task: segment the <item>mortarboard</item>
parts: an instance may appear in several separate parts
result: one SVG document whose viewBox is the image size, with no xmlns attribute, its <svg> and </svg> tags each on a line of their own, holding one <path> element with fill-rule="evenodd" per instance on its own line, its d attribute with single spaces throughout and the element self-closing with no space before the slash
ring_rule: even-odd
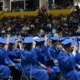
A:
<svg viewBox="0 0 80 80">
<path fill-rule="evenodd" d="M 24 40 L 24 37 L 21 37 L 22 40 Z"/>
<path fill-rule="evenodd" d="M 67 39 L 61 42 L 61 44 L 65 47 L 66 47 L 70 46 L 72 41 L 74 40 L 71 39 Z"/>
<path fill-rule="evenodd" d="M 36 45 L 37 44 L 43 45 L 44 43 L 44 38 L 41 38 L 34 41 L 36 41 Z"/>
<path fill-rule="evenodd" d="M 56 37 L 51 37 L 52 42 L 55 42 L 59 40 L 59 37 L 55 36 Z"/>
<path fill-rule="evenodd" d="M 52 39 L 50 38 L 48 38 L 48 41 L 52 41 Z"/>
<path fill-rule="evenodd" d="M 0 43 L 2 44 L 6 44 L 6 40 L 4 38 L 0 37 Z"/>
<path fill-rule="evenodd" d="M 77 41 L 80 41 L 80 36 L 77 36 Z"/>
<path fill-rule="evenodd" d="M 59 41 L 61 42 L 66 38 L 62 37 L 58 39 L 60 40 Z"/>
<path fill-rule="evenodd" d="M 28 44 L 33 43 L 33 38 L 31 37 L 25 37 L 24 39 L 24 43 Z"/>
<path fill-rule="evenodd" d="M 74 46 L 78 47 L 78 42 L 76 41 L 72 41 L 72 46 Z"/>
<path fill-rule="evenodd" d="M 15 42 L 15 37 L 14 39 L 13 37 L 9 39 L 9 44 L 14 44 Z"/>
</svg>

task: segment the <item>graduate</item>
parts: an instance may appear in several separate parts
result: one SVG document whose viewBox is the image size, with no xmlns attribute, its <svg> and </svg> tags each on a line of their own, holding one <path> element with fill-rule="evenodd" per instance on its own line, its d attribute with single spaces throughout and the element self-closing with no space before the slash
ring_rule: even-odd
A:
<svg viewBox="0 0 80 80">
<path fill-rule="evenodd" d="M 54 64 L 53 69 L 54 69 L 56 73 L 60 73 L 59 67 L 58 66 L 58 62 L 57 55 L 58 55 L 60 51 L 59 44 L 59 38 L 57 37 L 51 37 L 52 43 L 52 44 L 53 45 L 49 46 L 48 51 L 48 59 L 49 59 L 53 60 Z"/>
<path fill-rule="evenodd" d="M 76 45 L 78 49 L 77 52 L 77 54 L 75 56 L 76 64 L 79 65 L 80 65 L 80 38 L 79 36 L 75 44 L 74 42 L 74 45 Z M 78 70 L 80 70 L 79 68 Z"/>
<path fill-rule="evenodd" d="M 44 42 L 45 42 L 43 38 L 36 40 L 36 46 L 37 44 L 36 50 L 37 56 L 38 54 L 38 59 L 41 65 L 44 65 L 42 66 L 45 70 L 46 67 L 52 71 L 52 73 L 50 73 L 49 80 L 55 80 L 56 78 L 56 73 L 53 69 L 49 68 L 46 64 L 46 62 L 48 59 L 47 60 L 48 51 L 47 53 L 47 48 L 44 44 Z"/>
<path fill-rule="evenodd" d="M 79 48 L 78 46 L 79 50 L 77 52 L 76 57 L 75 55 L 76 63 L 80 65 L 80 40 L 79 42 Z"/>
<path fill-rule="evenodd" d="M 71 44 L 72 40 L 71 39 L 67 39 L 61 42 L 61 43 L 63 46 L 64 50 L 61 50 L 59 54 L 58 55 L 58 62 L 60 70 L 62 74 L 66 79 L 73 80 L 80 80 L 80 72 L 76 70 L 75 69 L 76 64 L 75 57 L 77 49 L 77 47 L 76 46 L 72 47 Z"/>
<path fill-rule="evenodd" d="M 20 56 L 20 50 L 18 49 L 16 48 L 18 47 L 14 48 L 15 40 L 15 38 L 11 38 L 10 37 L 9 42 L 7 53 L 9 58 L 8 59 L 9 62 L 11 60 L 13 64 L 14 62 L 14 66 L 10 66 L 10 68 L 12 72 L 13 80 L 20 80 L 20 75 L 21 77 L 22 70 L 20 62 L 21 61 Z M 10 59 L 10 60 L 9 61 L 9 59 Z"/>
<path fill-rule="evenodd" d="M 5 46 L 6 42 L 6 40 L 1 37 L 0 38 L 0 77 L 4 79 L 2 80 L 8 80 L 9 76 L 11 75 L 11 71 L 8 66 L 7 64 L 6 66 L 5 59 L 7 56 L 6 52 L 7 53 L 8 46 Z"/>
<path fill-rule="evenodd" d="M 42 38 L 34 41 L 36 41 L 36 50 L 39 60 L 42 64 L 46 65 L 45 61 L 47 60 L 47 49 L 45 45 L 44 44 L 45 40 L 44 42 L 44 38 Z"/>
<path fill-rule="evenodd" d="M 46 70 L 38 68 L 35 67 L 38 65 L 41 65 L 39 64 L 38 64 L 37 55 L 35 49 L 36 45 L 37 44 L 33 43 L 33 38 L 31 37 L 26 37 L 24 40 L 25 47 L 24 50 L 21 55 L 21 63 L 24 71 L 26 75 L 26 76 L 30 76 L 30 78 L 34 78 L 34 80 L 48 80 L 48 74 Z"/>
</svg>

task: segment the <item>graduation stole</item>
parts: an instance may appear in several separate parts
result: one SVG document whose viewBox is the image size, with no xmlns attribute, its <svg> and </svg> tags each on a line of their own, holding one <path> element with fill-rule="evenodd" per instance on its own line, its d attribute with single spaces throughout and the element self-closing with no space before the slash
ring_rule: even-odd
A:
<svg viewBox="0 0 80 80">
<path fill-rule="evenodd" d="M 69 56 L 70 56 L 69 52 L 67 52 L 63 47 L 62 50 L 64 52 Z"/>
</svg>

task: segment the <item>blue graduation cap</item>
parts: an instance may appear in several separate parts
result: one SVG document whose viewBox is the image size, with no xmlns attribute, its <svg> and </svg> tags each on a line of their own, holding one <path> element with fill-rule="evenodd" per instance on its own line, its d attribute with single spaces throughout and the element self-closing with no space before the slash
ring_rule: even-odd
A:
<svg viewBox="0 0 80 80">
<path fill-rule="evenodd" d="M 77 41 L 73 41 L 72 44 L 72 46 L 74 46 L 78 47 L 78 42 Z"/>
<path fill-rule="evenodd" d="M 59 39 L 59 37 L 55 36 L 56 37 L 51 37 L 52 42 L 58 41 Z"/>
<path fill-rule="evenodd" d="M 37 45 L 39 44 L 42 45 L 44 44 L 44 38 L 40 38 L 40 39 L 35 40 Z"/>
<path fill-rule="evenodd" d="M 80 41 L 80 36 L 77 36 L 77 40 Z"/>
<path fill-rule="evenodd" d="M 14 39 L 13 37 L 9 39 L 9 44 L 14 44 L 15 42 L 15 37 Z"/>
<path fill-rule="evenodd" d="M 71 36 L 71 37 L 68 38 L 71 39 L 73 40 L 77 38 L 75 36 Z"/>
<path fill-rule="evenodd" d="M 48 41 L 52 41 L 52 39 L 50 38 L 48 38 Z"/>
<path fill-rule="evenodd" d="M 60 40 L 59 41 L 61 42 L 66 38 L 62 37 L 58 39 Z"/>
<path fill-rule="evenodd" d="M 0 43 L 2 44 L 6 44 L 6 39 L 5 39 L 1 37 L 0 38 Z"/>
<path fill-rule="evenodd" d="M 24 43 L 28 44 L 33 43 L 33 38 L 31 37 L 25 37 L 24 39 Z"/>
<path fill-rule="evenodd" d="M 63 48 L 70 46 L 72 41 L 74 40 L 71 39 L 67 39 L 61 42 L 61 44 L 65 47 Z"/>
<path fill-rule="evenodd" d="M 24 37 L 21 37 L 22 40 L 24 40 Z"/>
</svg>

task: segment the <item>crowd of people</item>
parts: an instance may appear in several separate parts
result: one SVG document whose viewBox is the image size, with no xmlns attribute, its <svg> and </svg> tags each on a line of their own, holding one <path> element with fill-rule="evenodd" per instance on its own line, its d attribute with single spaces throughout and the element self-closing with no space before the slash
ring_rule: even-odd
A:
<svg viewBox="0 0 80 80">
<path fill-rule="evenodd" d="M 1 35 L 7 36 L 8 35 L 15 36 L 16 35 L 25 37 L 26 36 L 29 34 L 33 34 L 31 33 L 35 30 L 35 26 L 37 26 L 38 22 L 37 17 L 32 16 L 30 17 L 25 16 L 23 17 L 17 16 L 19 17 L 8 17 L 10 18 L 4 17 L 0 22 L 0 29 L 1 33 L 0 31 Z"/>
<path fill-rule="evenodd" d="M 24 12 L 24 9 L 21 7 L 17 7 L 19 6 L 15 7 L 12 7 L 11 13 L 12 12 Z M 7 7 L 6 6 L 4 11 L 6 12 L 10 12 L 10 8 Z"/>
<path fill-rule="evenodd" d="M 35 16 L 29 16 L 31 17 L 27 16 L 19 17 L 21 16 L 13 17 L 4 17 L 0 22 L 0 34 L 5 36 L 9 35 L 14 36 L 20 36 L 24 37 L 28 35 L 33 35 L 31 36 L 37 35 L 41 36 L 45 34 L 51 35 L 55 36 L 53 35 L 62 36 L 68 36 L 79 35 L 80 33 L 80 27 L 79 29 L 80 25 L 80 21 L 79 17 L 80 15 L 80 11 L 75 11 L 73 12 L 69 15 L 64 15 L 66 16 L 60 15 L 55 15 L 57 16 L 49 15 L 46 14 L 46 16 L 41 9 L 40 11 L 39 9 L 38 16 L 34 17 Z"/>
<path fill-rule="evenodd" d="M 8 78 L 13 78 L 13 80 L 20 80 L 22 73 L 24 72 L 26 76 L 30 76 L 29 77 L 34 79 L 35 80 L 59 80 L 61 76 L 61 75 L 70 80 L 79 80 L 80 78 L 80 56 L 80 17 L 80 12 L 78 8 L 77 10 L 72 12 L 70 15 L 65 15 L 64 17 L 61 13 L 61 15 L 57 15 L 55 16 L 46 14 L 46 16 L 42 10 L 39 10 L 38 14 L 39 15 L 35 17 L 33 16 L 27 16 L 19 17 L 21 16 L 13 17 L 5 17 L 1 20 L 0 21 L 0 77 L 5 80 L 8 80 Z M 41 9 L 45 10 L 45 6 Z"/>
<path fill-rule="evenodd" d="M 69 9 L 73 7 L 74 6 L 70 3 L 64 4 L 60 4 L 60 5 L 55 3 L 55 1 L 53 4 L 49 4 L 49 8 L 50 10 L 59 9 Z"/>
<path fill-rule="evenodd" d="M 41 7 L 42 10 L 46 11 L 47 9 L 47 7 L 48 5 L 48 9 L 52 10 L 57 9 L 69 9 L 73 7 L 73 4 L 69 3 L 65 4 L 58 4 L 54 2 L 51 4 L 43 4 Z M 27 10 L 28 9 L 24 10 L 25 9 L 21 6 L 22 7 L 16 6 L 12 6 L 12 7 L 11 11 L 10 10 L 10 8 L 9 7 L 5 7 L 5 10 L 4 11 L 6 12 L 22 12 L 30 10 L 31 11 L 35 9 L 33 8 L 31 8 Z M 36 7 L 36 9 L 37 9 L 37 8 Z"/>
<path fill-rule="evenodd" d="M 65 77 L 64 78 L 71 80 L 79 80 L 80 78 L 80 46 L 80 36 L 63 37 L 59 37 L 55 36 L 47 37 L 47 35 L 42 36 L 44 37 L 39 37 L 37 36 L 33 37 L 29 36 L 24 38 L 22 37 L 9 37 L 11 36 L 5 37 L 0 37 L 0 77 L 4 80 L 8 80 L 8 78 L 12 79 L 13 80 L 19 80 L 24 77 L 23 75 L 22 77 L 22 73 L 24 73 L 26 77 L 30 77 L 30 79 L 39 80 L 59 80 L 61 77 L 61 75 Z M 22 80 L 24 79 L 21 79 Z"/>
</svg>

